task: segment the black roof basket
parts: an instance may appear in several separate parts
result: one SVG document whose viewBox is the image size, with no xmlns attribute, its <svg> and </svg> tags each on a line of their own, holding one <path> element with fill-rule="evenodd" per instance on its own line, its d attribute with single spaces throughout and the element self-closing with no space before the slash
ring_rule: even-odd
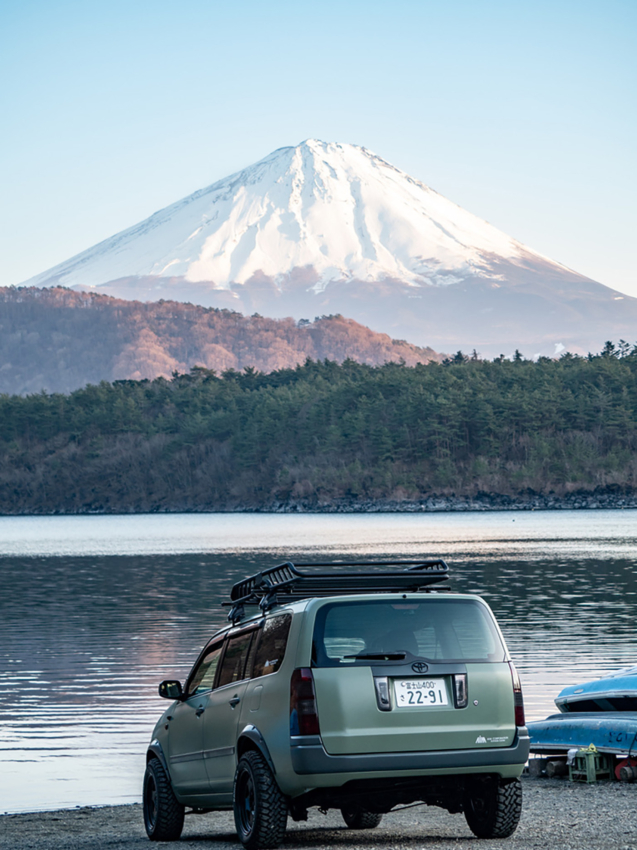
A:
<svg viewBox="0 0 637 850">
<path fill-rule="evenodd" d="M 431 585 L 448 580 L 449 567 L 443 559 L 429 560 L 361 561 L 342 563 L 307 563 L 295 564 L 288 562 L 265 570 L 244 579 L 233 586 L 230 596 L 231 601 L 223 604 L 232 608 L 228 618 L 234 622 L 242 617 L 244 605 L 258 605 L 265 611 L 277 604 L 306 598 L 376 592 L 415 592 L 426 589 Z M 331 567 L 329 572 L 302 572 L 298 567 Z M 373 567 L 373 570 L 348 570 L 360 567 Z M 396 567 L 396 570 L 379 570 L 378 567 Z"/>
</svg>

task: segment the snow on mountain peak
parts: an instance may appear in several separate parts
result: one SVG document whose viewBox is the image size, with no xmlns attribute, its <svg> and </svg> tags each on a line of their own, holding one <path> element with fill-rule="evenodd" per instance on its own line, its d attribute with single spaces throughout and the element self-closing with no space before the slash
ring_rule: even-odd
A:
<svg viewBox="0 0 637 850">
<path fill-rule="evenodd" d="M 244 283 L 258 271 L 276 280 L 299 267 L 313 267 L 319 279 L 314 288 L 318 292 L 333 281 L 398 279 L 413 286 L 452 284 L 471 277 L 497 278 L 490 266 L 495 259 L 518 263 L 535 254 L 486 222 L 469 213 L 361 146 L 308 139 L 295 147 L 280 148 L 262 160 L 167 207 L 134 226 L 28 281 L 29 285 L 95 286 L 126 277 L 181 278 L 193 283 L 211 282 L 219 289 L 228 289 L 232 283 Z"/>
</svg>

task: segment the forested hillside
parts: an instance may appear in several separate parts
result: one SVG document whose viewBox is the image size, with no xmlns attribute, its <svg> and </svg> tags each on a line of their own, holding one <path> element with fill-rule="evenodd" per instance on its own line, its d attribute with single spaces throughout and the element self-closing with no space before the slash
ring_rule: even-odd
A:
<svg viewBox="0 0 637 850">
<path fill-rule="evenodd" d="M 0 287 L 0 392 L 23 394 L 42 391 L 65 392 L 104 380 L 156 378 L 200 366 L 219 371 L 252 367 L 264 372 L 297 366 L 308 358 L 341 362 L 348 358 L 372 365 L 403 360 L 409 365 L 443 358 L 430 348 L 421 348 L 376 332 L 342 316 L 324 316 L 312 321 L 276 320 L 255 315 L 248 317 L 228 309 L 210 309 L 191 304 L 168 301 L 144 303 L 62 288 Z"/>
<path fill-rule="evenodd" d="M 301 367 L 265 374 L 229 371 L 220 376 L 199 368 L 170 380 L 105 382 L 66 395 L 0 396 L 0 513 L 270 508 L 295 503 L 307 508 L 368 499 L 420 499 L 432 494 L 508 494 L 589 492 L 601 487 L 634 493 L 637 488 L 637 348 L 607 346 L 601 355 L 582 358 L 566 355 L 558 360 L 471 361 L 459 354 L 444 363 L 412 367 L 391 363 L 376 368 L 356 363 L 308 362 Z"/>
</svg>

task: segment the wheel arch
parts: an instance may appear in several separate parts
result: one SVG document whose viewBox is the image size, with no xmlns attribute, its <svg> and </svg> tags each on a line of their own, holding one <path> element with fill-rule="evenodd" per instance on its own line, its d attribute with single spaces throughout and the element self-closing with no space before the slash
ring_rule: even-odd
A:
<svg viewBox="0 0 637 850">
<path fill-rule="evenodd" d="M 265 759 L 273 775 L 276 775 L 276 769 L 263 735 L 258 728 L 251 724 L 249 724 L 242 730 L 237 739 L 236 752 L 237 762 L 248 750 L 255 750 L 260 752 Z"/>
<path fill-rule="evenodd" d="M 162 765 L 168 777 L 172 784 L 168 763 L 161 745 L 158 740 L 153 740 L 148 747 L 146 755 L 146 765 L 153 759 L 158 759 Z"/>
</svg>

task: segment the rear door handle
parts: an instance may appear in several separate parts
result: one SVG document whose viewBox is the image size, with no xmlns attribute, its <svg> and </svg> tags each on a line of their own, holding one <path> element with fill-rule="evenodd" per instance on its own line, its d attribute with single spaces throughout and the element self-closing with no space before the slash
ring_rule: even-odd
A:
<svg viewBox="0 0 637 850">
<path fill-rule="evenodd" d="M 200 707 L 195 711 L 196 716 L 199 717 L 204 713 L 205 709 L 206 708 Z"/>
<path fill-rule="evenodd" d="M 240 698 L 235 696 L 235 697 L 230 700 L 229 703 L 233 708 L 240 702 Z"/>
</svg>

